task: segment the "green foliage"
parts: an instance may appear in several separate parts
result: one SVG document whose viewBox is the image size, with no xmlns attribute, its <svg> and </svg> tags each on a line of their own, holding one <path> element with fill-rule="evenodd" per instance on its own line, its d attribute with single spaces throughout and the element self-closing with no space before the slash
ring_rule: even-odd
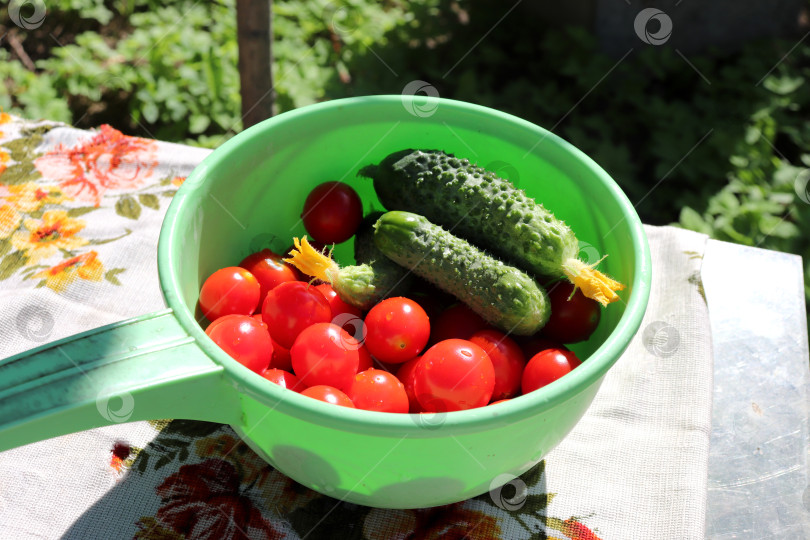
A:
<svg viewBox="0 0 810 540">
<path fill-rule="evenodd" d="M 724 240 L 801 254 L 810 265 L 808 182 L 810 178 L 810 42 L 766 40 L 736 51 L 687 53 L 640 43 L 624 56 L 610 57 L 599 53 L 594 35 L 583 29 L 543 28 L 526 1 L 501 21 L 509 6 L 495 2 L 434 0 L 372 2 L 368 0 L 275 0 L 273 4 L 274 60 L 273 69 L 277 113 L 322 100 L 362 94 L 399 93 L 408 82 L 418 79 L 431 83 L 441 96 L 483 104 L 518 115 L 548 128 L 585 151 L 618 181 L 647 224 L 676 223 Z M 29 71 L 5 40 L 0 46 L 0 108 L 14 113 L 71 122 L 82 128 L 106 122 L 128 133 L 214 148 L 241 130 L 234 0 L 199 2 L 192 0 L 56 0 L 48 3 L 48 14 L 42 27 L 25 35 L 5 19 L 7 10 L 0 10 L 0 24 L 16 32 L 37 68 Z"/>
</svg>

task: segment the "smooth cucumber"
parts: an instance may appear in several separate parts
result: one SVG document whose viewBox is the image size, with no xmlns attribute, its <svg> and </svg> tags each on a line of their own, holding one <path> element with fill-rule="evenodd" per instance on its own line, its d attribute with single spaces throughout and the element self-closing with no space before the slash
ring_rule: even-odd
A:
<svg viewBox="0 0 810 540">
<path fill-rule="evenodd" d="M 410 212 L 390 211 L 381 216 L 375 224 L 374 243 L 387 257 L 461 300 L 486 320 L 506 332 L 518 335 L 530 335 L 538 331 L 546 322 L 550 314 L 549 302 L 545 290 L 524 272 L 497 259 L 421 216 Z"/>
</svg>

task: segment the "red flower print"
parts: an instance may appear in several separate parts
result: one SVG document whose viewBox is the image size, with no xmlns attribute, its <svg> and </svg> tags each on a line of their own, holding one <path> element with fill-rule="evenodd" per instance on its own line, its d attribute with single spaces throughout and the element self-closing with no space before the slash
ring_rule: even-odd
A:
<svg viewBox="0 0 810 540">
<path fill-rule="evenodd" d="M 572 518 L 563 522 L 563 526 L 561 527 L 561 531 L 572 540 L 601 540 L 596 534 L 583 524 Z"/>
<path fill-rule="evenodd" d="M 183 465 L 178 472 L 168 477 L 156 490 L 163 503 L 156 514 L 157 522 L 176 532 L 197 540 L 220 540 L 250 538 L 274 539 L 283 537 L 261 514 L 246 495 L 240 492 L 240 478 L 232 463 L 219 459 L 209 459 L 199 464 Z"/>
<path fill-rule="evenodd" d="M 157 145 L 154 141 L 140 138 L 127 136 L 107 125 L 102 125 L 99 132 L 90 140 L 68 149 L 61 144 L 33 162 L 42 175 L 50 180 L 58 182 L 66 195 L 99 206 L 102 196 L 106 190 L 137 188 L 150 177 L 157 163 L 155 156 Z"/>
<path fill-rule="evenodd" d="M 412 538 L 454 540 L 471 539 L 469 540 L 500 538 L 501 532 L 496 517 L 480 511 L 464 508 L 464 502 L 449 505 L 416 511 L 417 525 Z"/>
</svg>

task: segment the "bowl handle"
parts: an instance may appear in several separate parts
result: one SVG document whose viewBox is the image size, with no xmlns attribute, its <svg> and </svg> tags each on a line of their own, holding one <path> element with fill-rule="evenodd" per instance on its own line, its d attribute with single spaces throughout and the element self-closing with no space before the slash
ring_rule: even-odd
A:
<svg viewBox="0 0 810 540">
<path fill-rule="evenodd" d="M 238 397 L 223 368 L 208 357 L 179 323 L 171 309 L 161 311 L 102 327 L 54 342 L 0 361 L 0 451 L 57 436 L 101 426 L 138 420 L 178 418 L 235 424 L 239 414 Z"/>
</svg>

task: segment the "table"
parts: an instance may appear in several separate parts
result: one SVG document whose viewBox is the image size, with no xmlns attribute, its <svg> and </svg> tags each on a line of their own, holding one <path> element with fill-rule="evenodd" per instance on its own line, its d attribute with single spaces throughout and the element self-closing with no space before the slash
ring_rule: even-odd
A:
<svg viewBox="0 0 810 540">
<path fill-rule="evenodd" d="M 398 535 L 530 538 L 541 532 L 560 539 L 650 538 L 649 529 L 678 521 L 674 536 L 659 532 L 658 537 L 699 538 L 705 515 L 707 535 L 712 538 L 809 538 L 807 513 L 808 383 L 807 327 L 804 320 L 801 259 L 796 256 L 732 245 L 671 228 L 648 229 L 663 274 L 679 281 L 675 301 L 661 293 L 674 290 L 661 278 L 654 308 L 638 337 L 606 378 L 588 423 L 630 418 L 640 397 L 650 398 L 650 387 L 670 393 L 646 411 L 664 415 L 670 403 L 687 417 L 690 398 L 707 413 L 690 416 L 690 424 L 663 451 L 693 450 L 694 475 L 681 463 L 675 487 L 692 497 L 708 494 L 708 500 L 682 506 L 688 516 L 667 514 L 669 495 L 652 502 L 643 493 L 645 478 L 616 476 L 599 499 L 580 506 L 590 480 L 578 468 L 603 473 L 605 461 L 587 460 L 595 442 L 589 428 L 576 429 L 547 460 L 511 485 L 528 487 L 523 500 L 533 512 L 519 511 L 500 490 L 451 506 L 427 511 L 382 511 L 331 502 L 294 483 L 270 467 L 236 439 L 230 427 L 196 422 L 150 422 L 124 423 L 38 443 L 0 454 L 0 536 L 19 538 L 179 537 L 178 530 L 235 538 L 245 529 L 259 539 L 310 530 L 311 524 L 349 528 L 357 537 L 388 538 Z M 70 328 L 91 328 L 162 308 L 153 251 L 164 210 L 174 191 L 208 151 L 126 136 L 106 125 L 92 133 L 46 122 L 31 122 L 0 115 L 0 244 L 2 251 L 0 330 L 13 341 L 0 342 L 0 357 L 75 333 Z M 680 326 L 681 351 L 644 341 L 647 332 L 668 321 Z M 711 355 L 704 343 L 690 355 L 677 355 L 695 346 L 687 340 L 707 338 L 709 325 L 714 341 L 714 416 L 709 424 Z M 702 390 L 684 397 L 691 387 L 671 378 L 682 360 L 701 374 L 690 379 Z M 54 245 L 33 243 L 24 231 L 57 226 L 60 236 L 42 236 Z M 657 473 L 658 462 L 624 464 L 623 474 L 636 467 Z M 629 441 L 619 437 L 607 455 L 622 456 Z M 654 448 L 657 442 L 644 431 L 627 434 Z M 27 269 L 25 259 L 10 252 L 12 246 L 38 262 Z M 608 504 L 617 497 L 639 504 L 631 508 Z M 738 294 L 750 283 L 767 293 Z M 111 305 L 106 295 L 131 299 Z M 660 420 L 651 427 L 666 430 Z M 668 376 L 671 386 L 659 386 Z"/>
</svg>

